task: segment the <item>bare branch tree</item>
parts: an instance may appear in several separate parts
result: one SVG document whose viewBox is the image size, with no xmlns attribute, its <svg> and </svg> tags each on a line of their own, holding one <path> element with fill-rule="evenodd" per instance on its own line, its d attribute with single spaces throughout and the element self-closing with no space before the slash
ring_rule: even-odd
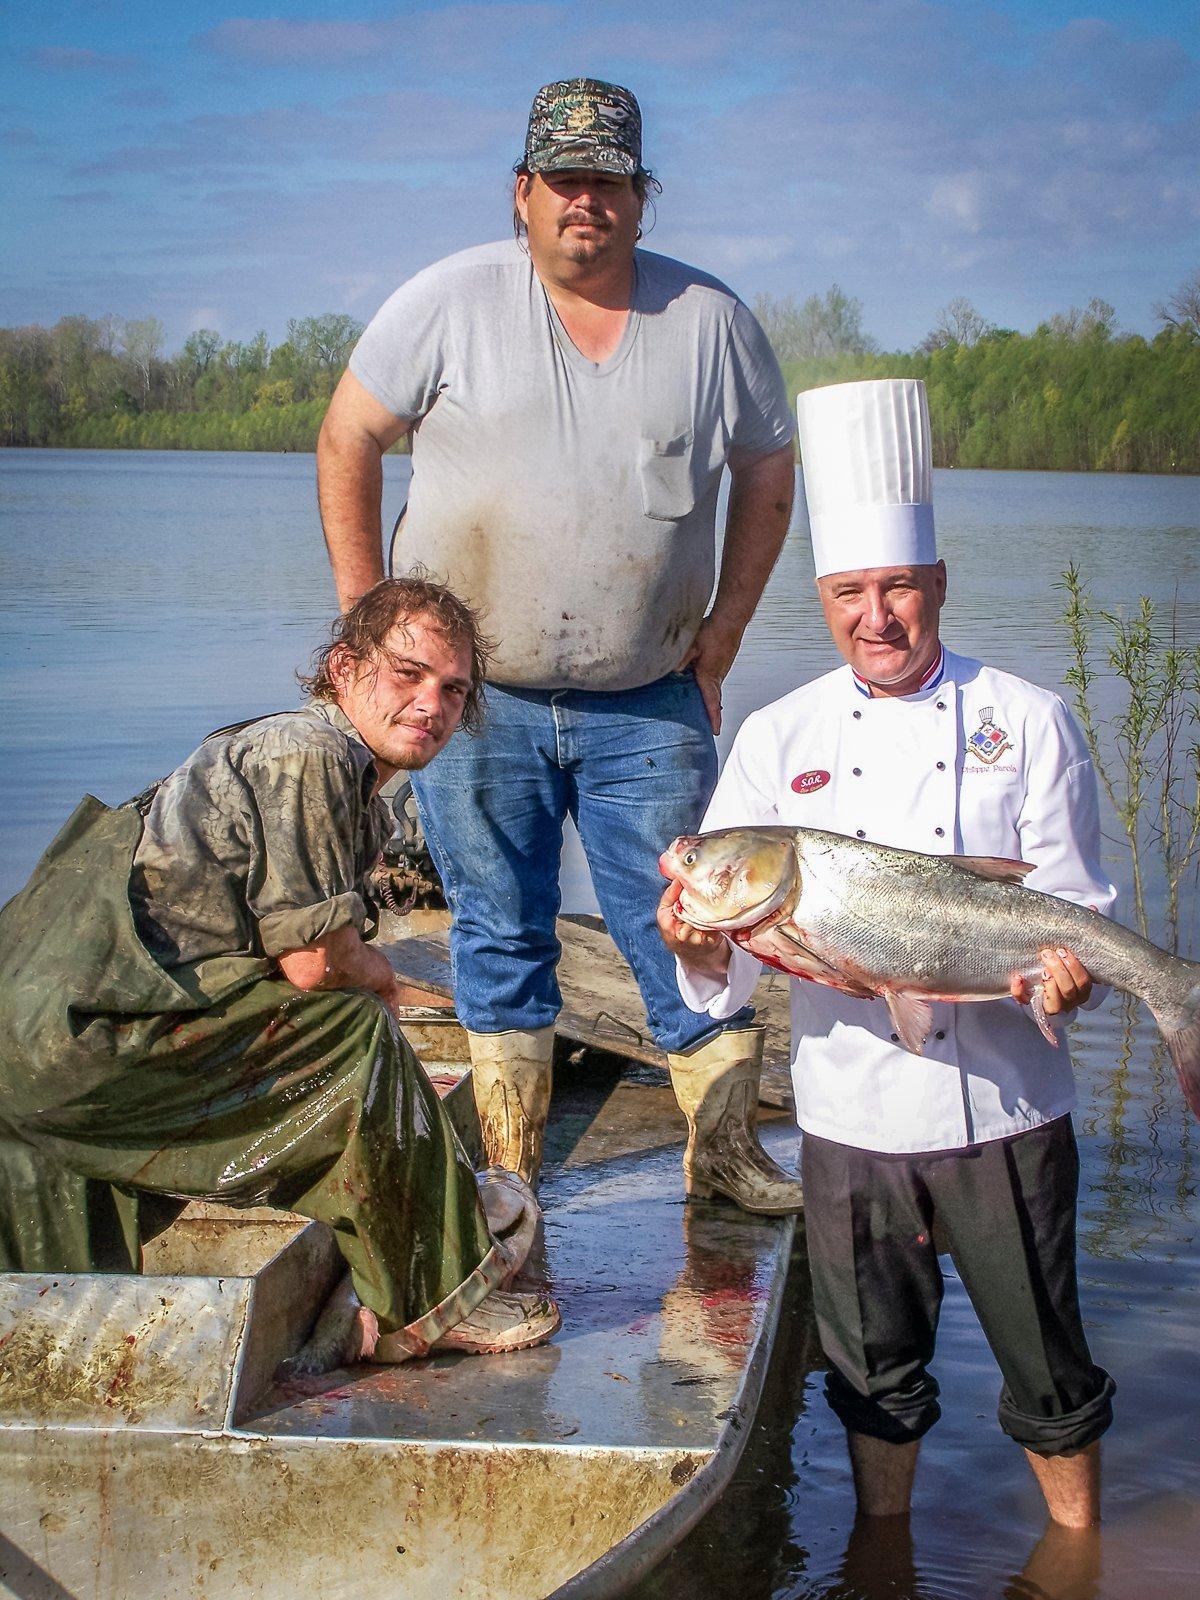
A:
<svg viewBox="0 0 1200 1600">
<path fill-rule="evenodd" d="M 927 353 L 953 344 L 970 347 L 994 330 L 994 325 L 990 323 L 964 297 L 957 297 L 939 312 L 937 323 L 921 343 L 918 349 Z"/>
<path fill-rule="evenodd" d="M 871 353 L 877 349 L 876 342 L 862 330 L 862 301 L 847 295 L 835 282 L 823 296 L 811 295 L 800 306 L 791 294 L 779 300 L 765 293 L 755 297 L 751 307 L 766 332 L 776 354 L 781 361 L 838 355 Z"/>
<path fill-rule="evenodd" d="M 144 410 L 148 402 L 155 364 L 158 359 L 166 335 L 161 321 L 153 316 L 142 319 L 125 321 L 122 328 L 122 353 L 134 370 L 141 390 L 141 402 Z"/>
<path fill-rule="evenodd" d="M 1155 316 L 1166 326 L 1174 327 L 1193 339 L 1200 339 L 1200 268 L 1176 292 L 1163 302 L 1157 303 L 1153 308 Z"/>
<path fill-rule="evenodd" d="M 1073 306 L 1065 313 L 1056 313 L 1049 318 L 1045 326 L 1053 336 L 1072 342 L 1079 342 L 1092 338 L 1109 338 L 1116 330 L 1116 314 L 1113 305 L 1099 298 L 1093 297 L 1083 311 Z"/>
</svg>

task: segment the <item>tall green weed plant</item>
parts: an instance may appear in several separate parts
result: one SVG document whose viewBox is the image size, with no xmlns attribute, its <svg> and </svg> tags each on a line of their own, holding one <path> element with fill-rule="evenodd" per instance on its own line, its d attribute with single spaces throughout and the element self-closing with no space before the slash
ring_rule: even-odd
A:
<svg viewBox="0 0 1200 1600">
<path fill-rule="evenodd" d="M 1127 839 L 1131 855 L 1135 917 L 1142 936 L 1151 936 L 1150 915 L 1161 894 L 1170 947 L 1178 952 L 1181 940 L 1181 892 L 1200 867 L 1200 646 L 1179 641 L 1175 607 L 1163 618 L 1149 597 L 1141 596 L 1131 613 L 1095 608 L 1078 567 L 1069 565 L 1059 586 L 1068 597 L 1061 619 L 1068 633 L 1072 660 L 1066 676 L 1100 782 Z M 1115 691 L 1115 708 L 1107 715 L 1101 709 L 1101 690 L 1106 677 Z"/>
</svg>

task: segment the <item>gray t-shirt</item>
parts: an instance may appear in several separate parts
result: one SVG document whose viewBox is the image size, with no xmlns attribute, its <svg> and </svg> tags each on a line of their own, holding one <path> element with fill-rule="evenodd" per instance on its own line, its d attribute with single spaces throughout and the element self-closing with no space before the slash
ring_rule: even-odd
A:
<svg viewBox="0 0 1200 1600">
<path fill-rule="evenodd" d="M 525 251 L 513 241 L 473 248 L 438 262 L 401 286 L 370 323 L 350 360 L 351 372 L 395 416 L 414 419 L 410 498 L 392 560 L 397 573 L 420 563 L 485 613 L 484 629 L 498 644 L 492 676 L 503 685 L 544 688 L 624 689 L 644 685 L 676 668 L 707 608 L 715 574 L 715 510 L 722 467 L 734 447 L 752 456 L 771 453 L 792 439 L 793 425 L 782 375 L 765 336 L 748 309 L 721 283 L 672 259 L 638 250 L 633 304 L 621 344 L 599 365 L 583 357 L 566 333 Z"/>
</svg>

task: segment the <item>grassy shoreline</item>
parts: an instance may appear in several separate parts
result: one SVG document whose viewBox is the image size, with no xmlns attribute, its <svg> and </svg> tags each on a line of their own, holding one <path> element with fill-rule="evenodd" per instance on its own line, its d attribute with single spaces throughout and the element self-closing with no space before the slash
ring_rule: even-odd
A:
<svg viewBox="0 0 1200 1600">
<path fill-rule="evenodd" d="M 952 344 L 929 352 L 845 354 L 783 363 L 789 396 L 819 384 L 907 375 L 922 378 L 928 386 L 935 466 L 989 469 L 1145 473 L 1173 475 L 1200 475 L 1200 340 L 1167 331 L 1149 342 L 1138 337 L 1067 340 L 1039 329 L 1033 336 L 998 332 L 969 345 Z M 314 450 L 335 374 L 328 375 L 326 392 L 292 400 L 276 384 L 249 406 L 157 406 L 48 418 L 41 429 L 9 429 L 7 443 L 34 447 L 214 451 L 309 452 Z"/>
</svg>

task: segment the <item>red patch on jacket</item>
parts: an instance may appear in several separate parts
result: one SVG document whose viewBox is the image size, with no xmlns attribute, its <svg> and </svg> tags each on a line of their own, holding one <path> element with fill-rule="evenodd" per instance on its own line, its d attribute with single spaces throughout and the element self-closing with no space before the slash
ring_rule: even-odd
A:
<svg viewBox="0 0 1200 1600">
<path fill-rule="evenodd" d="M 831 775 L 829 771 L 819 769 L 815 769 L 803 773 L 795 777 L 791 783 L 792 790 L 799 794 L 804 794 L 814 792 L 824 787 L 830 780 Z"/>
</svg>

